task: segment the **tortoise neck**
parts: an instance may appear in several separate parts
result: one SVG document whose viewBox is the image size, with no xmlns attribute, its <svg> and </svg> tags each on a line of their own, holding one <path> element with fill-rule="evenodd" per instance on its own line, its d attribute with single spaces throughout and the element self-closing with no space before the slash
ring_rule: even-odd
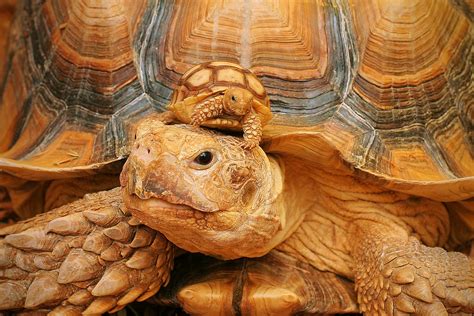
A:
<svg viewBox="0 0 474 316">
<path fill-rule="evenodd" d="M 278 216 L 280 223 L 279 231 L 274 236 L 268 245 L 268 252 L 279 244 L 283 242 L 295 232 L 302 222 L 307 212 L 313 208 L 314 204 L 313 194 L 310 192 L 314 186 L 311 177 L 305 176 L 301 172 L 300 168 L 286 159 L 269 155 L 270 164 L 271 163 L 275 181 L 273 188 L 277 196 L 272 204 L 267 206 Z M 277 180 L 279 177 L 281 180 L 281 190 Z M 278 174 L 278 178 L 274 175 Z"/>
</svg>

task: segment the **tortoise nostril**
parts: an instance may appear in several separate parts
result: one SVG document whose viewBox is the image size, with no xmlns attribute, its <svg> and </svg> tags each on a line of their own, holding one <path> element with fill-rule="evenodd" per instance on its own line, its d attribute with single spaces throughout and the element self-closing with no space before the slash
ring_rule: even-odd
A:
<svg viewBox="0 0 474 316">
<path fill-rule="evenodd" d="M 150 153 L 150 149 L 148 147 L 147 149 L 147 153 L 149 154 Z"/>
<path fill-rule="evenodd" d="M 137 139 L 137 135 L 135 133 L 134 137 L 135 141 Z"/>
<path fill-rule="evenodd" d="M 136 147 L 136 149 L 139 149 L 140 148 L 140 144 L 137 144 Z"/>
</svg>

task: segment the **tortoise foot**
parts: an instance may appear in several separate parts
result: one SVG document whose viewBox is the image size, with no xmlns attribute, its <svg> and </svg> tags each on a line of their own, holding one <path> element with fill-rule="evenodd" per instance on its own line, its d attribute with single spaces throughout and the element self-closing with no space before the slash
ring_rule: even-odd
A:
<svg viewBox="0 0 474 316">
<path fill-rule="evenodd" d="M 445 315 L 453 313 L 474 313 L 474 261 L 461 253 L 447 252 L 441 248 L 426 247 L 413 237 L 405 244 L 393 244 L 383 247 L 377 259 L 360 266 L 356 274 L 356 289 L 361 311 L 368 315 L 386 314 L 391 315 Z"/>
<path fill-rule="evenodd" d="M 241 147 L 244 149 L 249 150 L 254 148 L 258 146 L 259 146 L 259 141 L 254 140 L 250 140 L 244 139 L 241 144 Z"/>
<path fill-rule="evenodd" d="M 219 97 L 210 98 L 201 103 L 197 104 L 191 116 L 190 124 L 194 126 L 199 126 L 203 124 L 207 120 L 221 116 L 224 112 L 222 101 L 222 96 L 217 96 Z"/>
<path fill-rule="evenodd" d="M 262 127 L 260 119 L 256 114 L 251 112 L 244 117 L 242 124 L 244 133 L 243 138 L 244 136 L 244 141 L 242 145 L 243 149 L 250 149 L 258 146 L 261 140 L 262 134 Z"/>
</svg>

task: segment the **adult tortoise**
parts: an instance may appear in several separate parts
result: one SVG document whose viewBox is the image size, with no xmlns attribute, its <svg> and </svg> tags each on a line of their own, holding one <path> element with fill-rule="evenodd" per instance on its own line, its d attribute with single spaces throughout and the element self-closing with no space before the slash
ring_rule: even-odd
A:
<svg viewBox="0 0 474 316">
<path fill-rule="evenodd" d="M 258 146 L 250 150 L 243 149 L 239 138 L 196 129 L 186 125 L 166 125 L 156 118 L 149 118 L 139 125 L 134 146 L 121 174 L 121 188 L 98 193 L 2 230 L 1 263 L 3 279 L 1 307 L 5 309 L 54 308 L 53 312 L 63 312 L 93 314 L 118 310 L 135 299 L 144 300 L 156 293 L 168 280 L 175 249 L 168 241 L 191 253 L 198 252 L 224 259 L 262 256 L 273 250 L 272 262 L 310 270 L 306 265 L 343 276 L 354 281 L 359 310 L 369 315 L 408 313 L 433 315 L 474 312 L 474 261 L 463 253 L 449 252 L 436 246 L 445 245 L 449 235 L 449 215 L 441 202 L 387 189 L 378 177 L 353 168 L 339 156 L 339 152 L 318 132 L 291 130 L 269 139 L 265 152 Z M 268 280 L 269 272 L 256 270 L 253 279 L 255 292 L 240 293 L 249 313 L 259 312 L 285 314 L 306 311 L 314 312 L 314 296 L 304 291 L 304 285 L 289 279 Z M 233 287 L 225 286 L 226 278 L 213 274 L 204 281 L 212 295 L 200 293 L 201 286 L 194 284 L 181 290 L 177 296 L 187 311 L 193 313 L 227 314 L 226 296 L 232 296 Z M 451 185 L 437 182 L 426 185 L 433 194 Z M 345 312 L 353 307 L 349 306 L 331 305 Z M 464 183 L 469 190 L 474 184 L 473 180 Z M 303 292 L 290 291 L 293 286 Z M 286 267 L 287 277 L 293 276 Z"/>
<path fill-rule="evenodd" d="M 209 1 L 166 6 L 157 1 L 129 3 L 123 2 L 97 4 L 86 1 L 66 3 L 52 1 L 33 3 L 20 1 L 13 27 L 2 86 L 0 164 L 1 180 L 15 210 L 24 217 L 81 196 L 85 193 L 116 186 L 117 168 L 107 169 L 110 164 L 128 155 L 135 122 L 142 117 L 165 109 L 181 75 L 194 65 L 209 61 L 227 61 L 241 64 L 259 76 L 269 93 L 275 115 L 271 125 L 264 132 L 273 144 L 294 138 L 284 136 L 296 127 L 297 133 L 320 132 L 342 158 L 362 174 L 370 174 L 389 189 L 448 202 L 443 205 L 449 212 L 450 238 L 445 247 L 452 249 L 472 240 L 472 205 L 471 201 L 472 149 L 470 102 L 472 95 L 472 25 L 469 4 L 459 1 L 423 1 L 327 3 L 216 3 Z M 306 153 L 307 142 L 296 141 L 295 155 Z M 79 185 L 71 197 L 71 188 Z"/>
</svg>

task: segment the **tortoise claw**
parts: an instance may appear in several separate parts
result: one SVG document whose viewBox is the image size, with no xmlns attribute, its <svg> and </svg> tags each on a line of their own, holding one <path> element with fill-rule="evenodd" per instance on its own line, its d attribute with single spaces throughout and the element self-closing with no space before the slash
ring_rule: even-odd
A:
<svg viewBox="0 0 474 316">
<path fill-rule="evenodd" d="M 259 146 L 259 142 L 254 140 L 245 140 L 241 142 L 241 147 L 246 150 L 250 150 L 258 146 Z"/>
<path fill-rule="evenodd" d="M 200 127 L 201 123 L 200 125 L 200 121 L 199 123 L 198 120 L 197 120 L 193 118 L 193 120 L 192 118 L 189 124 L 194 127 L 196 127 L 194 128 Z"/>
</svg>

